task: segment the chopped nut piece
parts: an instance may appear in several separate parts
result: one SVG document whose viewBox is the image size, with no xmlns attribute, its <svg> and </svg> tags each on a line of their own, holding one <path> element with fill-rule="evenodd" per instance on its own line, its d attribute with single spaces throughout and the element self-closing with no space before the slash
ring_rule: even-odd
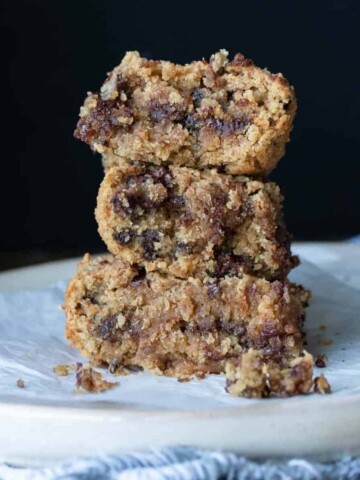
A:
<svg viewBox="0 0 360 480">
<path fill-rule="evenodd" d="M 17 387 L 22 389 L 25 388 L 25 383 L 22 379 L 18 379 L 16 385 L 17 383 Z"/>
<path fill-rule="evenodd" d="M 314 392 L 320 394 L 330 394 L 331 392 L 331 387 L 326 378 L 322 373 L 320 376 L 315 378 L 314 381 Z"/>
<path fill-rule="evenodd" d="M 119 384 L 119 382 L 109 382 L 103 379 L 101 373 L 94 370 L 88 365 L 83 366 L 80 364 L 76 371 L 76 386 L 80 389 L 82 389 L 90 393 L 97 393 L 105 391 L 113 388 Z"/>
</svg>

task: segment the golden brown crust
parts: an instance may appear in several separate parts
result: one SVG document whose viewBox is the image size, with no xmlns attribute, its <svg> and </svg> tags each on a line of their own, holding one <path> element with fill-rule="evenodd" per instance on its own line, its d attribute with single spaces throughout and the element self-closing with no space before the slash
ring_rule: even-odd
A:
<svg viewBox="0 0 360 480">
<path fill-rule="evenodd" d="M 293 89 L 280 73 L 276 75 L 258 67 L 238 53 L 230 62 L 224 49 L 212 56 L 209 62 L 202 59 L 183 66 L 164 61 L 155 61 L 141 58 L 138 52 L 128 52 L 120 64 L 108 76 L 99 93 L 89 94 L 81 110 L 75 136 L 89 144 L 94 151 L 103 154 L 105 167 L 116 165 L 119 157 L 160 164 L 164 163 L 190 166 L 198 168 L 222 165 L 227 173 L 252 175 L 270 173 L 284 153 L 285 145 L 289 138 L 296 109 L 296 102 Z"/>
<path fill-rule="evenodd" d="M 306 290 L 285 280 L 271 282 L 248 275 L 241 277 L 226 277 L 210 284 L 194 278 L 183 280 L 153 272 L 147 275 L 111 256 L 92 259 L 87 254 L 79 267 L 78 272 L 69 284 L 64 307 L 67 316 L 66 335 L 70 342 L 96 362 L 129 366 L 136 365 L 158 374 L 175 375 L 181 377 L 199 372 L 210 373 L 222 373 L 227 360 L 238 357 L 250 348 L 260 351 L 264 358 L 279 363 L 300 354 L 303 348 L 303 338 L 301 327 L 309 294 Z"/>
<path fill-rule="evenodd" d="M 147 271 L 158 271 L 184 278 L 191 276 L 202 278 L 249 273 L 272 280 L 285 278 L 291 268 L 297 264 L 290 251 L 290 237 L 286 230 L 282 213 L 282 197 L 279 189 L 274 183 L 251 179 L 247 177 L 234 177 L 211 170 L 201 171 L 184 167 L 163 167 L 136 162 L 130 164 L 123 162 L 118 168 L 114 167 L 107 172 L 99 190 L 96 215 L 100 233 L 110 252 L 127 262 L 145 267 Z"/>
</svg>

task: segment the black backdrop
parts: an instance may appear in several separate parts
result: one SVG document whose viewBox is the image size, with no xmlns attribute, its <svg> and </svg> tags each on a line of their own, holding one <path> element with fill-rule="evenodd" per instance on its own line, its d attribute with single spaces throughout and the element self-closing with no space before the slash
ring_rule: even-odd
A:
<svg viewBox="0 0 360 480">
<path fill-rule="evenodd" d="M 2 86 L 1 107 L 1 214 L 0 257 L 3 268 L 37 259 L 75 254 L 85 250 L 99 251 L 104 248 L 97 234 L 93 213 L 97 190 L 102 174 L 99 158 L 72 136 L 80 106 L 87 90 L 97 90 L 105 77 L 105 73 L 118 63 L 126 50 L 137 49 L 146 56 L 184 62 L 208 56 L 220 48 L 226 48 L 234 55 L 238 50 L 274 72 L 281 71 L 295 85 L 299 109 L 287 154 L 271 177 L 281 184 L 286 197 L 285 208 L 288 227 L 296 239 L 343 239 L 360 231 L 359 90 L 359 2 L 342 0 L 314 0 L 182 1 L 36 0 L 1 1 Z"/>
</svg>

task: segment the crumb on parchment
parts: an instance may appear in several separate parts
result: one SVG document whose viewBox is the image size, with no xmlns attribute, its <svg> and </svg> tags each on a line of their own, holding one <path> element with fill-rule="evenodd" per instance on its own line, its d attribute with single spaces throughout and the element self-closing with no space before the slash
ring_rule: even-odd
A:
<svg viewBox="0 0 360 480">
<path fill-rule="evenodd" d="M 119 382 L 110 382 L 104 379 L 103 378 L 101 373 L 96 371 L 89 365 L 83 365 L 79 363 L 76 372 L 76 385 L 79 390 L 74 393 L 81 393 L 85 392 L 92 393 L 99 393 L 113 388 L 119 384 Z"/>
<path fill-rule="evenodd" d="M 321 368 L 325 368 L 328 359 L 326 355 L 324 354 L 319 354 L 316 356 L 315 365 L 316 367 Z"/>
<path fill-rule="evenodd" d="M 75 372 L 77 367 L 78 366 L 74 363 L 72 364 L 60 364 L 52 368 L 52 370 L 56 375 L 61 376 L 67 376 L 71 373 Z"/>
<path fill-rule="evenodd" d="M 320 376 L 315 378 L 314 381 L 314 392 L 320 394 L 330 394 L 331 392 L 331 387 L 328 381 L 325 376 L 322 373 Z"/>
<path fill-rule="evenodd" d="M 240 359 L 234 360 L 226 364 L 226 391 L 236 396 L 242 396 L 247 398 L 284 397 L 303 394 L 315 393 L 326 394 L 331 393 L 331 388 L 327 380 L 323 374 L 313 379 L 313 356 L 304 350 L 302 355 L 290 361 L 287 366 L 281 367 L 275 364 L 268 364 L 264 359 L 262 354 L 258 351 L 251 349 L 248 352 L 243 354 Z"/>
<path fill-rule="evenodd" d="M 269 364 L 265 361 L 261 352 L 251 349 L 243 355 L 237 362 L 233 361 L 226 364 L 226 391 L 236 396 L 242 396 L 247 398 L 284 397 L 309 393 L 312 387 L 313 363 L 313 359 L 312 355 L 305 351 L 302 356 L 297 357 L 290 361 L 287 366 L 281 367 L 275 364 Z"/>
</svg>

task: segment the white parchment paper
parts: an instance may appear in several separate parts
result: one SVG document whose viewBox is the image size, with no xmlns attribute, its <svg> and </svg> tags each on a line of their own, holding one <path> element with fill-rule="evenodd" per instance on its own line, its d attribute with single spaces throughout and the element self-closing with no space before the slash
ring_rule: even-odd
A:
<svg viewBox="0 0 360 480">
<path fill-rule="evenodd" d="M 78 361 L 87 362 L 76 351 L 68 346 L 64 338 L 64 314 L 59 308 L 63 301 L 67 278 L 45 289 L 4 294 L 0 294 L 0 402 L 33 403 L 48 405 L 95 407 L 113 406 L 138 410 L 157 409 L 198 409 L 243 406 L 256 402 L 280 402 L 293 400 L 249 400 L 232 397 L 224 391 L 225 378 L 220 376 L 208 376 L 204 381 L 194 380 L 187 383 L 180 383 L 174 378 L 157 377 L 144 373 L 133 374 L 126 377 L 114 377 L 103 372 L 106 378 L 120 381 L 120 385 L 112 390 L 99 394 L 74 395 L 75 385 L 75 375 L 71 374 L 67 377 L 59 377 L 52 372 L 52 366 Z M 303 284 L 312 290 L 313 298 L 307 313 L 306 328 L 309 351 L 314 354 L 326 354 L 328 358 L 327 368 L 315 370 L 317 374 L 324 373 L 330 382 L 335 396 L 360 395 L 360 291 L 347 285 L 309 263 L 305 262 L 291 276 L 293 280 Z M 25 388 L 21 389 L 15 385 L 19 377 L 25 381 Z M 306 396 L 301 399 L 306 402 L 311 396 Z"/>
</svg>

